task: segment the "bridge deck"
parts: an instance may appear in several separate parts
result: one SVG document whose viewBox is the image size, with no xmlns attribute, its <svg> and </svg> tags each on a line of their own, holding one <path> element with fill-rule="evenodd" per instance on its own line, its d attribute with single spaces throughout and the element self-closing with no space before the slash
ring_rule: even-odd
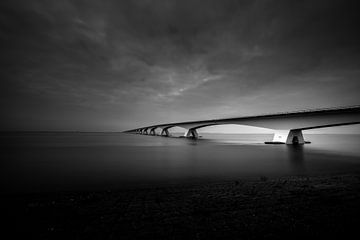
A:
<svg viewBox="0 0 360 240">
<path fill-rule="evenodd" d="M 147 126 L 127 131 L 125 132 L 132 132 L 141 129 L 146 129 L 166 127 L 173 126 L 183 126 L 198 125 L 203 127 L 206 126 L 225 124 L 236 122 L 241 122 L 246 121 L 257 120 L 289 118 L 303 117 L 320 116 L 320 115 L 324 117 L 335 114 L 339 115 L 351 113 L 360 113 L 360 104 L 355 106 L 341 107 L 331 108 L 311 109 L 289 112 L 283 112 L 277 113 L 248 116 L 229 118 L 192 121 L 179 122 L 167 123 L 160 124 Z M 360 121 L 352 121 L 344 123 L 325 124 L 324 126 L 338 126 L 343 125 L 356 124 L 360 122 Z M 302 128 L 303 129 L 308 129 L 315 128 L 318 126 L 314 126 L 310 127 Z"/>
</svg>

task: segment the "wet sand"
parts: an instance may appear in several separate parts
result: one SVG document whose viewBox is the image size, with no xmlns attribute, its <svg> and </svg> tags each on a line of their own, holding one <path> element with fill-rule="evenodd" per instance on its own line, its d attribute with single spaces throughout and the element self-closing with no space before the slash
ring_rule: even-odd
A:
<svg viewBox="0 0 360 240">
<path fill-rule="evenodd" d="M 282 238 L 301 239 L 312 237 L 340 238 L 357 232 L 358 223 L 360 219 L 360 173 L 342 175 L 304 176 L 292 176 L 276 178 L 263 177 L 259 178 L 196 184 L 179 184 L 168 186 L 137 189 L 124 189 L 116 191 L 50 193 L 2 196 L 3 217 L 5 221 L 5 229 L 9 230 L 13 238 L 20 236 L 37 239 L 277 239 Z"/>
</svg>

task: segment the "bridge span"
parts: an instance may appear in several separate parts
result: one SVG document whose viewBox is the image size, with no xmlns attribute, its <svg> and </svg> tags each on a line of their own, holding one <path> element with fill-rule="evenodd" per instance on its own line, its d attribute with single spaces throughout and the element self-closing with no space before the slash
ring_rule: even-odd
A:
<svg viewBox="0 0 360 240">
<path fill-rule="evenodd" d="M 287 112 L 271 114 L 251 116 L 232 118 L 206 120 L 171 123 L 162 124 L 147 126 L 130 130 L 124 132 L 151 135 L 155 135 L 155 129 L 161 129 L 161 133 L 160 136 L 170 136 L 169 129 L 175 127 L 180 127 L 186 129 L 184 137 L 191 138 L 198 138 L 197 128 L 198 129 L 209 126 L 232 124 L 243 125 L 266 128 L 275 130 L 274 136 L 272 141 L 266 143 L 298 144 L 302 144 L 306 143 L 302 134 L 302 130 L 339 126 L 356 124 L 360 124 L 360 106 L 353 106 L 349 107 L 333 108 L 307 110 L 292 112 Z"/>
</svg>

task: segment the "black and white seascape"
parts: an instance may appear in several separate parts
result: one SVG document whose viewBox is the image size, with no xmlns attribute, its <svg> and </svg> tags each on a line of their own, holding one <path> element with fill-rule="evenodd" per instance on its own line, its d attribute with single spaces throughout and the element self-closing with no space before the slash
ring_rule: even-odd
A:
<svg viewBox="0 0 360 240">
<path fill-rule="evenodd" d="M 22 238 L 39 239 L 305 239 L 312 238 L 345 239 L 356 234 L 360 210 L 360 31 L 360 15 L 357 1 L 323 0 L 120 0 L 2 0 L 0 4 L 0 107 L 0 194 L 4 235 L 12 239 Z"/>
</svg>

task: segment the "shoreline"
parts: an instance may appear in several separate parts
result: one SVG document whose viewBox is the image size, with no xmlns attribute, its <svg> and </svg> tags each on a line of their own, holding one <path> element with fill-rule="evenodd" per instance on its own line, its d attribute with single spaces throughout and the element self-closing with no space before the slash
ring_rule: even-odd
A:
<svg viewBox="0 0 360 240">
<path fill-rule="evenodd" d="M 225 239 L 242 239 L 304 237 L 336 236 L 341 237 L 356 231 L 360 212 L 360 173 L 311 176 L 260 177 L 256 179 L 243 179 L 215 182 L 139 188 L 133 188 L 109 191 L 86 191 L 16 195 L 3 196 L 8 229 L 15 234 L 22 234 L 43 239 L 153 239 Z"/>
</svg>

